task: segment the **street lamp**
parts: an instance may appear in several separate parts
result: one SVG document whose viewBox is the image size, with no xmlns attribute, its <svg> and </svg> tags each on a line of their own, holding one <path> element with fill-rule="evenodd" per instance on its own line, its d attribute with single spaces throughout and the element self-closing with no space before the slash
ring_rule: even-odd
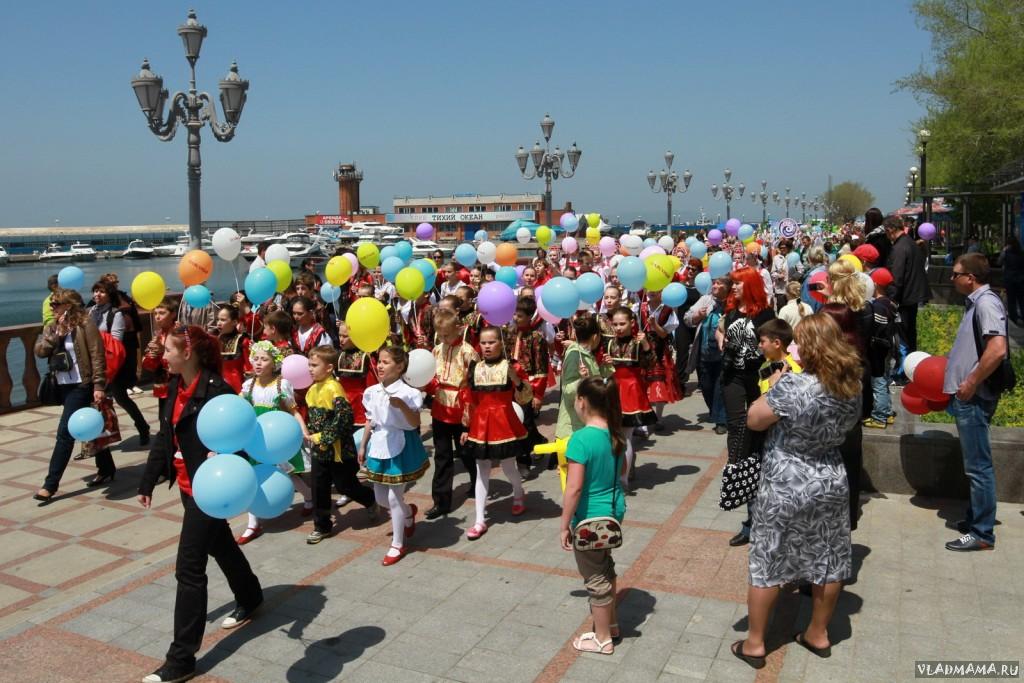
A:
<svg viewBox="0 0 1024 683">
<path fill-rule="evenodd" d="M 195 69 L 203 40 L 207 34 L 207 28 L 197 22 L 195 10 L 189 10 L 187 21 L 176 30 L 182 41 L 186 58 L 190 66 L 190 80 L 188 93 L 178 91 L 170 98 L 171 108 L 165 121 L 164 107 L 168 100 L 168 91 L 163 88 L 163 79 L 151 71 L 148 59 L 144 59 L 139 73 L 131 83 L 150 130 L 162 141 L 170 141 L 174 137 L 179 123 L 188 129 L 188 150 L 187 165 L 189 212 L 189 249 L 198 249 L 201 245 L 201 222 L 200 181 L 201 177 L 200 130 L 207 121 L 215 138 L 224 143 L 233 138 L 246 101 L 249 82 L 239 76 L 237 63 L 233 62 L 226 77 L 219 82 L 219 97 L 223 111 L 224 124 L 218 121 L 216 107 L 208 93 L 197 93 Z"/>
<path fill-rule="evenodd" d="M 920 192 L 922 201 L 924 222 L 931 222 L 931 199 L 927 194 L 926 165 L 926 148 L 930 138 L 930 131 L 926 129 L 921 129 L 918 134 L 920 165 L 920 176 L 921 180 L 920 187 Z"/>
<path fill-rule="evenodd" d="M 552 182 L 560 177 L 569 178 L 573 177 L 582 153 L 575 143 L 565 153 L 556 145 L 553 151 L 548 148 L 555 121 L 546 113 L 540 124 L 545 141 L 545 146 L 541 147 L 538 140 L 530 152 L 526 152 L 522 146 L 518 147 L 515 157 L 523 178 L 529 181 L 542 175 L 545 180 L 545 199 L 546 221 L 549 226 L 552 221 Z M 563 161 L 567 154 L 569 162 L 569 170 L 564 170 Z M 528 160 L 532 160 L 533 170 L 528 172 L 527 167 Z"/>
<path fill-rule="evenodd" d="M 785 189 L 785 197 L 781 199 L 785 205 L 786 209 L 786 217 L 789 218 L 790 214 L 790 204 L 795 200 L 790 195 L 791 188 L 787 187 Z"/>
<path fill-rule="evenodd" d="M 731 204 L 734 194 L 739 197 L 742 197 L 746 189 L 744 184 L 740 183 L 735 187 L 730 184 L 732 173 L 731 169 L 726 168 L 724 171 L 725 182 L 720 186 L 714 183 L 711 187 L 711 192 L 714 198 L 717 198 L 720 189 L 727 206 L 727 220 L 731 219 Z"/>
<path fill-rule="evenodd" d="M 671 151 L 667 151 L 664 156 L 667 169 L 663 169 L 657 174 L 652 170 L 646 175 L 651 191 L 655 193 L 662 192 L 666 195 L 667 205 L 667 234 L 670 238 L 672 234 L 672 199 L 674 192 L 685 193 L 688 189 L 692 179 L 692 174 L 687 168 L 682 176 L 682 186 L 680 190 L 679 175 L 670 169 L 675 156 Z M 655 185 L 657 179 L 660 186 Z"/>
</svg>

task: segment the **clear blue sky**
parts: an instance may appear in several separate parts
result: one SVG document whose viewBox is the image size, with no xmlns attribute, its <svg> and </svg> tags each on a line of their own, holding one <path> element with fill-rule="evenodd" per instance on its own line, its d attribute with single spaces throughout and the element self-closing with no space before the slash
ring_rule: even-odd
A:
<svg viewBox="0 0 1024 683">
<path fill-rule="evenodd" d="M 831 172 L 835 182 L 851 179 L 865 183 L 885 211 L 902 204 L 906 170 L 912 163 L 910 121 L 922 112 L 908 93 L 893 93 L 893 82 L 929 58 L 929 38 L 915 26 L 909 2 L 881 0 L 854 2 L 547 2 L 194 2 L 209 32 L 198 66 L 199 88 L 214 93 L 233 58 L 252 85 L 240 128 L 234 141 L 224 145 L 202 132 L 204 219 L 284 218 L 337 211 L 337 192 L 331 174 L 336 162 L 356 160 L 365 173 L 361 201 L 390 209 L 393 195 L 541 191 L 543 182 L 521 180 L 513 155 L 519 143 L 529 148 L 540 135 L 538 122 L 547 110 L 556 120 L 553 142 L 567 148 L 574 140 L 584 152 L 576 178 L 555 182 L 554 205 L 571 199 L 579 210 L 664 221 L 664 196 L 649 193 L 645 176 L 649 169 L 660 170 L 665 149 L 675 151 L 675 169 L 695 173 L 691 190 L 675 197 L 675 210 L 690 218 L 701 205 L 712 216 L 725 208 L 709 194 L 727 165 L 749 187 L 767 179 L 770 190 L 822 193 Z M 175 29 L 185 18 L 188 5 L 19 1 L 5 6 L 5 39 L 0 42 L 0 79 L 6 91 L 5 141 L 0 159 L 0 226 L 117 224 L 187 222 L 184 133 L 165 144 L 148 132 L 129 82 L 146 56 L 171 91 L 187 88 L 187 65 Z M 734 212 L 760 216 L 746 197 L 734 205 Z"/>
</svg>

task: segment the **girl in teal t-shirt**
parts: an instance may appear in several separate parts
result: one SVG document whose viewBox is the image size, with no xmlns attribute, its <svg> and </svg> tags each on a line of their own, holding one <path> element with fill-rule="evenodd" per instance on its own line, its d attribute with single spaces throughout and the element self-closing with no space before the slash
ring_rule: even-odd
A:
<svg viewBox="0 0 1024 683">
<path fill-rule="evenodd" d="M 573 646 L 580 651 L 610 654 L 614 651 L 613 640 L 619 637 L 615 605 L 616 575 L 610 549 L 580 551 L 573 548 L 573 530 L 582 519 L 610 515 L 621 522 L 625 512 L 625 497 L 620 480 L 625 464 L 625 444 L 621 431 L 621 411 L 617 384 L 613 378 L 589 377 L 579 383 L 574 407 L 584 425 L 570 437 L 566 452 L 568 471 L 561 521 L 560 536 L 563 549 L 573 551 L 587 590 L 595 629 L 574 639 Z"/>
</svg>

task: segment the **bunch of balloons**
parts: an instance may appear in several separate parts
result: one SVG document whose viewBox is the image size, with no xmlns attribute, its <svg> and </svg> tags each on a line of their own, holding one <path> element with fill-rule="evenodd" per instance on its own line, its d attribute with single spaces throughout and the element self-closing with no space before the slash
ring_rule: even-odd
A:
<svg viewBox="0 0 1024 683">
<path fill-rule="evenodd" d="M 916 351 L 909 354 L 904 361 L 903 372 L 911 381 L 901 391 L 901 403 L 908 412 L 918 415 L 945 410 L 951 397 L 943 392 L 943 388 L 947 359 L 943 356 L 933 356 L 921 351 Z"/>
</svg>

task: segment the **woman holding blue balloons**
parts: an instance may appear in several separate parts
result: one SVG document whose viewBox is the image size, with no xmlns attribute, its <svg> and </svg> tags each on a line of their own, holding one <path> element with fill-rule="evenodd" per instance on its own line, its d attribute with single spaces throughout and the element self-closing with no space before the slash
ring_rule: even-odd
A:
<svg viewBox="0 0 1024 683">
<path fill-rule="evenodd" d="M 49 504 L 58 490 L 60 481 L 72 455 L 75 438 L 69 428 L 70 417 L 79 410 L 102 402 L 106 395 L 106 370 L 104 346 L 96 326 L 85 311 L 81 295 L 75 290 L 57 288 L 50 297 L 50 304 L 55 320 L 45 327 L 34 348 L 36 357 L 48 359 L 49 370 L 56 375 L 60 402 L 63 407 L 48 472 L 43 485 L 33 497 L 43 505 Z M 100 476 L 109 475 L 114 469 L 113 459 L 106 450 L 106 458 L 97 453 L 97 465 Z"/>
<path fill-rule="evenodd" d="M 179 486 L 184 512 L 176 562 L 177 595 L 175 605 L 173 639 L 162 666 L 142 680 L 146 683 L 163 683 L 186 680 L 195 674 L 195 655 L 201 645 L 207 617 L 207 561 L 212 556 L 225 575 L 236 600 L 236 608 L 221 623 L 222 628 L 231 629 L 248 622 L 263 599 L 260 583 L 234 538 L 226 520 L 211 517 L 200 509 L 192 496 L 192 483 L 200 466 L 210 454 L 200 439 L 197 428 L 198 414 L 208 402 L 219 396 L 235 394 L 233 390 L 220 376 L 221 359 L 218 341 L 198 326 L 179 326 L 170 331 L 164 339 L 164 358 L 172 375 L 168 397 L 160 416 L 160 432 L 155 436 L 138 491 L 140 505 L 149 509 L 157 481 L 162 476 Z"/>
</svg>

